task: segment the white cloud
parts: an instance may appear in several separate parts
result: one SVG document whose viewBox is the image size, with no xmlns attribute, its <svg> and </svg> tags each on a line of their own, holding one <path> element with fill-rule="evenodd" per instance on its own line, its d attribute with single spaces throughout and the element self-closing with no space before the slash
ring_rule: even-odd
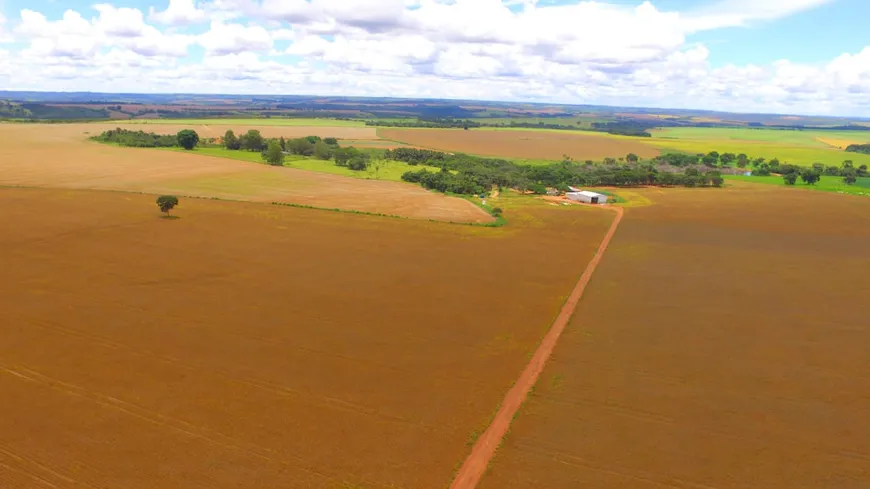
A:
<svg viewBox="0 0 870 489">
<path fill-rule="evenodd" d="M 208 15 L 205 10 L 198 8 L 195 0 L 170 0 L 166 9 L 162 11 L 157 11 L 154 7 L 150 7 L 149 12 L 149 19 L 162 24 L 174 26 L 180 26 L 194 24 L 203 22 L 208 19 Z"/>
<path fill-rule="evenodd" d="M 25 8 L 12 33 L 29 44 L 22 50 L 0 52 L 0 74 L 6 87 L 64 90 L 233 92 L 237 93 L 324 94 L 500 99 L 762 111 L 870 113 L 870 49 L 842 55 L 826 64 L 808 65 L 785 60 L 765 65 L 710 66 L 710 48 L 686 40 L 695 31 L 768 21 L 818 6 L 827 0 L 718 0 L 705 8 L 682 12 L 661 11 L 648 1 L 629 6 L 587 1 L 557 6 L 533 0 L 163 0 L 144 15 L 142 10 L 98 3 L 92 12 L 69 10 L 55 21 Z M 205 48 L 202 60 L 188 58 L 191 43 Z M 207 23 L 207 31 L 194 35 L 190 25 Z"/>
<path fill-rule="evenodd" d="M 719 0 L 718 2 L 690 13 L 684 20 L 685 29 L 689 32 L 726 27 L 744 26 L 753 22 L 777 19 L 815 8 L 836 0 Z"/>
<path fill-rule="evenodd" d="M 220 55 L 241 53 L 249 51 L 267 51 L 271 49 L 273 41 L 269 32 L 263 27 L 258 25 L 246 26 L 239 24 L 226 24 L 220 21 L 213 21 L 209 31 L 199 36 L 197 42 L 205 48 L 208 53 Z"/>
</svg>

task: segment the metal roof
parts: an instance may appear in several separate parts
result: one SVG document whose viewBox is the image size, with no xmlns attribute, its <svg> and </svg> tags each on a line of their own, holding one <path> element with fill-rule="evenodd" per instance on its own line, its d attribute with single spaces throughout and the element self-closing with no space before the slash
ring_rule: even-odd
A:
<svg viewBox="0 0 870 489">
<path fill-rule="evenodd" d="M 583 195 L 589 197 L 606 197 L 606 195 L 593 192 L 589 191 L 579 191 L 575 192 L 569 192 L 572 194 L 576 194 Z"/>
</svg>

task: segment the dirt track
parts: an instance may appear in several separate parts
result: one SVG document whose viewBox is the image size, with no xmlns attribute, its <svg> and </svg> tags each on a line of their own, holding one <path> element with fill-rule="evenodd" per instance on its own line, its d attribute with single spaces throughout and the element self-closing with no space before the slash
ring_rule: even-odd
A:
<svg viewBox="0 0 870 489">
<path fill-rule="evenodd" d="M 553 324 L 514 385 L 504 398 L 492 422 L 473 447 L 471 453 L 462 465 L 450 487 L 454 489 L 475 489 L 488 467 L 508 430 L 513 419 L 537 381 L 564 330 L 575 311 L 594 272 L 601 260 L 623 217 L 623 209 L 618 207 L 608 207 L 603 209 L 615 211 L 616 215 L 608 231 L 602 240 L 595 254 L 587 266 Z"/>
<path fill-rule="evenodd" d="M 288 168 L 276 168 L 253 163 L 147 148 L 120 148 L 87 141 L 88 134 L 95 134 L 112 125 L 102 124 L 0 124 L 0 185 L 132 191 L 151 193 L 172 193 L 182 195 L 262 202 L 283 202 L 457 222 L 491 222 L 493 218 L 466 200 L 427 191 L 419 186 L 396 182 L 365 180 Z M 303 127 L 278 127 L 279 130 L 308 131 Z M 165 129 L 172 126 L 153 125 L 145 129 Z M 330 128 L 310 128 L 328 133 Z"/>
<path fill-rule="evenodd" d="M 870 199 L 771 186 L 743 184 L 726 189 L 636 189 L 655 205 L 630 208 L 583 298 L 581 312 L 571 320 L 535 388 L 523 406 L 479 487 L 484 489 L 573 488 L 644 489 L 681 488 L 750 489 L 862 489 L 870 487 L 870 327 L 866 306 L 870 291 Z"/>
<path fill-rule="evenodd" d="M 605 213 L 547 206 L 514 208 L 504 195 L 500 204 L 514 224 L 496 229 L 374 217 L 246 203 L 183 199 L 174 220 L 162 220 L 151 196 L 113 192 L 0 188 L 0 207 L 4 208 L 0 251 L 0 487 L 14 489 L 35 487 L 153 489 L 343 488 L 444 488 L 467 453 L 469 437 L 486 423 L 545 332 L 611 222 Z"/>
</svg>

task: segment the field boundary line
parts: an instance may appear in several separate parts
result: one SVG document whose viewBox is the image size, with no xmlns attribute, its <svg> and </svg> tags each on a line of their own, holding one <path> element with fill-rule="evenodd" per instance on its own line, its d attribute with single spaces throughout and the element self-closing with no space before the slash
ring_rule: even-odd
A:
<svg viewBox="0 0 870 489">
<path fill-rule="evenodd" d="M 513 419 L 536 383 L 577 306 L 595 270 L 600 262 L 624 215 L 624 210 L 620 207 L 608 207 L 616 212 L 616 216 L 596 251 L 560 312 L 515 383 L 505 396 L 494 418 L 483 434 L 476 442 L 451 483 L 450 489 L 474 489 L 478 485 L 509 429 Z"/>
</svg>

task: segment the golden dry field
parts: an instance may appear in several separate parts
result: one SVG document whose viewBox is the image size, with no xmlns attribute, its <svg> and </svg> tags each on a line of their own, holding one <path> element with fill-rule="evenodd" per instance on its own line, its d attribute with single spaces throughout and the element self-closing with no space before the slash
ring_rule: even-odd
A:
<svg viewBox="0 0 870 489">
<path fill-rule="evenodd" d="M 0 185 L 81 189 L 117 190 L 151 193 L 171 193 L 180 195 L 266 202 L 282 202 L 458 222 L 490 222 L 492 217 L 466 200 L 426 191 L 418 186 L 395 182 L 355 179 L 341 176 L 287 168 L 278 168 L 226 159 L 145 148 L 120 148 L 92 142 L 86 138 L 114 126 L 110 124 L 0 124 Z M 325 135 L 360 128 L 282 127 L 263 127 L 296 135 L 319 132 Z M 150 130 L 164 129 L 171 133 L 183 126 L 154 125 L 144 128 Z"/>
<path fill-rule="evenodd" d="M 657 149 L 634 138 L 595 134 L 577 131 L 539 130 L 497 130 L 477 129 L 473 130 L 451 129 L 403 129 L 379 129 L 378 134 L 383 138 L 393 140 L 418 147 L 477 155 L 510 158 L 562 160 L 565 154 L 577 160 L 601 160 L 607 157 L 622 157 L 629 153 L 634 153 L 643 157 L 651 157 L 660 154 Z"/>
<path fill-rule="evenodd" d="M 870 294 L 870 201 L 864 198 L 743 184 L 723 190 L 637 190 L 654 202 L 652 206 L 630 208 L 531 398 L 522 408 L 480 487 L 484 489 L 541 488 L 717 488 L 863 489 L 870 486 L 870 327 L 865 308 Z"/>
</svg>

